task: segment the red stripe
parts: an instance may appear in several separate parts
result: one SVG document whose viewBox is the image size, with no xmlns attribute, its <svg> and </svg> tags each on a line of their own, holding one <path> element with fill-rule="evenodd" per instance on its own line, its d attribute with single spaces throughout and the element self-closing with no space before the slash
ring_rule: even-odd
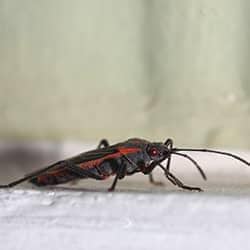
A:
<svg viewBox="0 0 250 250">
<path fill-rule="evenodd" d="M 124 155 L 135 153 L 141 151 L 141 149 L 139 148 L 124 148 L 120 147 L 122 148 L 117 148 L 118 152 L 116 153 L 110 154 L 108 155 L 95 160 L 91 160 L 83 163 L 79 165 L 82 169 L 89 169 L 99 165 L 100 164 L 105 160 L 110 159 L 118 158 Z"/>
</svg>

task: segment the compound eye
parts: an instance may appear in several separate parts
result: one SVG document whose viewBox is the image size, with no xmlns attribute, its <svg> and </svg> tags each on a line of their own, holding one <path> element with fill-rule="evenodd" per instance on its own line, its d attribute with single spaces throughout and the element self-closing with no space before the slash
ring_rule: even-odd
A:
<svg viewBox="0 0 250 250">
<path fill-rule="evenodd" d="M 159 153 L 158 149 L 154 147 L 150 148 L 149 152 L 150 156 L 157 156 Z"/>
</svg>

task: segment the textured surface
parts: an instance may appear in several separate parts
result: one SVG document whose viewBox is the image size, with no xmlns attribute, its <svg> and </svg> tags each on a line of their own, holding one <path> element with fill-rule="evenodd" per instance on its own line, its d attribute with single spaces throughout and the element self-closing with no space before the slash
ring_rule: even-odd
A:
<svg viewBox="0 0 250 250">
<path fill-rule="evenodd" d="M 56 249 L 125 249 L 188 249 L 239 249 L 239 245 L 246 249 L 250 247 L 249 235 L 250 231 L 249 227 L 250 219 L 249 215 L 250 201 L 248 196 L 236 195 L 219 195 L 173 192 L 163 194 L 157 193 L 107 193 L 91 192 L 14 190 L 16 191 L 0 191 L 0 208 L 1 212 L 0 219 L 0 238 L 1 244 L 6 250 L 27 249 L 46 249 L 51 250 Z"/>
</svg>

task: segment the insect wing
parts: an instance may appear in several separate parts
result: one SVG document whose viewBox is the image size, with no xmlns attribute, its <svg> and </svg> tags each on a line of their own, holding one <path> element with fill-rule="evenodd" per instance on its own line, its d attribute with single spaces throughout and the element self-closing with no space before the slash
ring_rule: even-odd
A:
<svg viewBox="0 0 250 250">
<path fill-rule="evenodd" d="M 90 151 L 85 152 L 75 156 L 67 159 L 68 160 L 75 164 L 79 164 L 96 160 L 102 159 L 108 156 L 114 156 L 118 151 L 116 147 L 114 147 L 110 146 L 112 147 L 103 148 Z"/>
<path fill-rule="evenodd" d="M 117 153 L 117 149 L 113 148 L 108 148 L 106 149 L 102 149 L 94 150 L 82 153 L 78 155 L 56 163 L 50 166 L 32 173 L 31 175 L 36 175 L 36 177 L 30 180 L 32 183 L 39 186 L 61 184 L 79 178 L 79 176 L 71 171 L 67 167 L 67 162 L 71 162 L 73 164 L 83 168 L 88 169 L 95 167 L 96 164 L 100 163 L 103 159 L 108 158 L 113 156 Z"/>
</svg>

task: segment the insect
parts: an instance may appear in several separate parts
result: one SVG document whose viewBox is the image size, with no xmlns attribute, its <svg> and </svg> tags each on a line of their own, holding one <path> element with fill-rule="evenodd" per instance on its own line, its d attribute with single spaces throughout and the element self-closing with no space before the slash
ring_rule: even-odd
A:
<svg viewBox="0 0 250 250">
<path fill-rule="evenodd" d="M 23 182 L 28 181 L 37 186 L 42 186 L 62 184 L 73 180 L 91 178 L 98 180 L 104 180 L 111 176 L 115 176 L 112 184 L 108 190 L 110 191 L 114 191 L 118 180 L 130 175 L 140 172 L 146 175 L 149 175 L 150 183 L 157 184 L 154 180 L 152 172 L 158 166 L 164 173 L 167 179 L 173 184 L 183 189 L 198 191 L 202 191 L 202 188 L 186 185 L 173 174 L 170 170 L 171 156 L 175 155 L 186 158 L 188 160 L 195 166 L 204 180 L 206 180 L 206 175 L 198 163 L 190 156 L 184 152 L 188 152 L 192 151 L 214 153 L 229 156 L 249 166 L 250 163 L 237 155 L 226 152 L 208 149 L 180 148 L 174 148 L 172 139 L 167 139 L 164 143 L 158 142 L 150 142 L 143 139 L 133 138 L 123 142 L 112 145 L 109 145 L 108 141 L 104 139 L 100 142 L 97 149 L 82 153 L 76 156 L 57 162 L 25 176 L 6 185 L 1 185 L 0 188 L 9 188 L 17 185 Z M 166 159 L 166 164 L 164 167 L 163 163 Z"/>
</svg>

